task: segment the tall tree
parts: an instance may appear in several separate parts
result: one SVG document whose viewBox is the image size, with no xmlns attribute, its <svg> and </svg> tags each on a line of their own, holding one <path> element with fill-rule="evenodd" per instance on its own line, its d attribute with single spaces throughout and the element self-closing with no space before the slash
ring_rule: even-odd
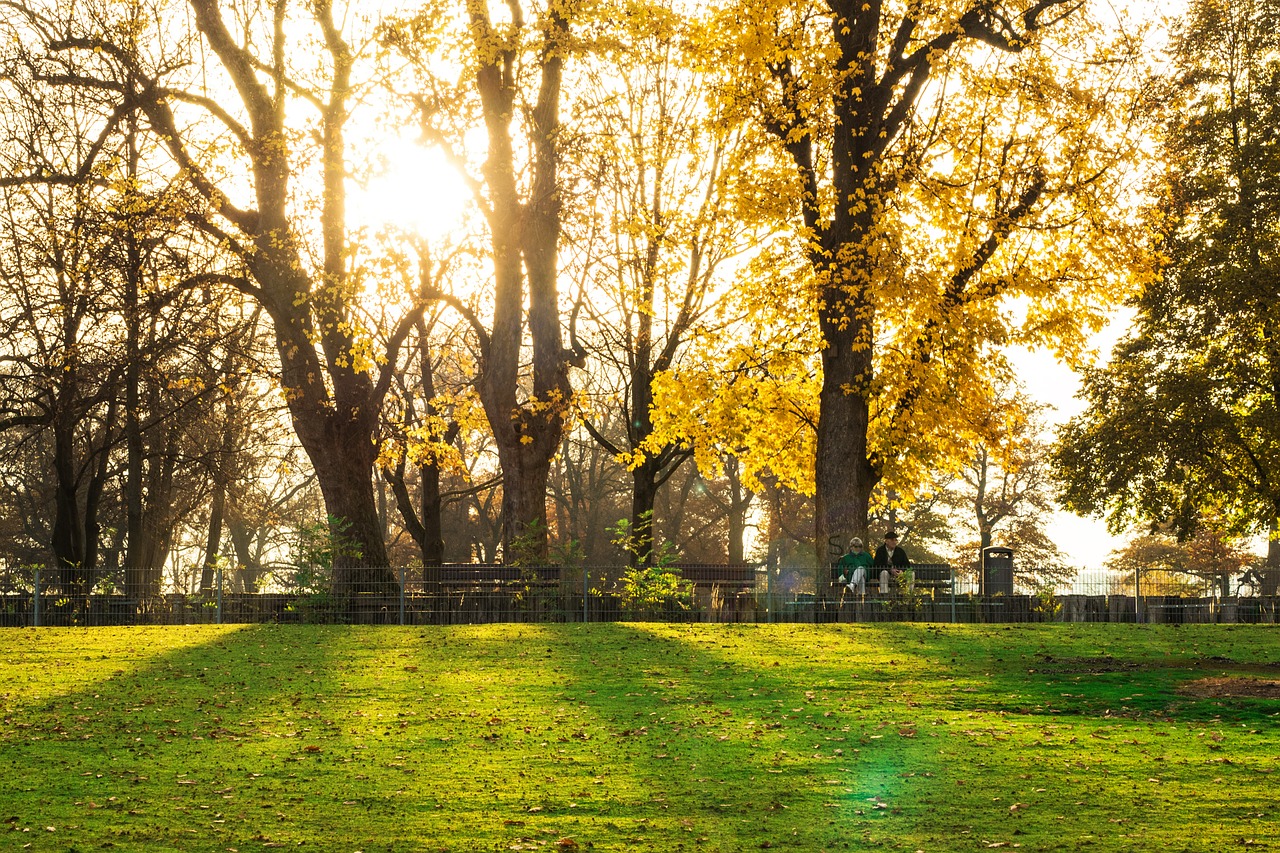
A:
<svg viewBox="0 0 1280 853">
<path fill-rule="evenodd" d="M 1072 348 L 1117 283 L 1114 226 L 1106 213 L 1121 190 L 1115 164 L 1126 152 L 1115 101 L 1107 99 L 1125 57 L 1100 44 L 1096 56 L 1052 59 L 1089 25 L 1079 0 L 1026 0 L 1014 4 L 964 0 L 934 4 L 825 0 L 819 3 L 777 1 L 728 4 L 719 16 L 715 39 L 740 58 L 725 84 L 725 95 L 772 134 L 791 171 L 772 178 L 771 188 L 792 204 L 806 266 L 790 284 L 806 288 L 822 340 L 815 465 L 816 543 L 865 531 L 872 490 L 884 478 L 903 480 L 962 450 L 964 409 L 990 394 L 996 345 L 1019 340 Z M 1017 296 L 1032 297 L 1034 307 L 1022 319 L 1000 307 Z"/>
<path fill-rule="evenodd" d="M 1046 429 L 1041 407 L 1019 393 L 997 399 L 997 407 L 979 428 L 980 437 L 956 480 L 944 494 L 943 502 L 965 521 L 962 528 L 976 534 L 976 541 L 965 543 L 960 562 L 974 572 L 980 567 L 982 550 L 996 544 L 1015 549 L 1015 571 L 1020 579 L 1035 587 L 1064 580 L 1075 572 L 1047 533 L 1049 517 L 1054 510 L 1049 441 L 1043 437 Z"/>
<path fill-rule="evenodd" d="M 373 492 L 374 430 L 399 347 L 425 303 L 420 301 L 406 310 L 388 336 L 387 352 L 374 351 L 346 208 L 350 121 L 366 90 L 356 75 L 365 68 L 361 45 L 353 46 L 339 22 L 360 23 L 355 11 L 326 0 L 311 3 L 247 0 L 227 5 L 211 0 L 190 0 L 190 18 L 164 3 L 144 16 L 131 3 L 117 13 L 113 5 L 69 4 L 47 11 L 10 4 L 24 19 L 27 34 L 46 48 L 45 62 L 58 66 L 55 82 L 114 93 L 122 114 L 145 116 L 141 130 L 168 155 L 171 175 L 186 182 L 201 203 L 184 213 L 199 235 L 230 257 L 222 270 L 200 274 L 199 281 L 238 288 L 262 306 L 271 322 L 280 363 L 278 378 L 298 437 L 314 464 L 327 509 L 359 547 L 346 550 L 335 567 L 335 583 L 345 591 L 391 581 Z M 199 55 L 197 75 L 185 71 L 187 58 Z M 181 31 L 187 20 L 194 22 L 195 32 Z"/>
<path fill-rule="evenodd" d="M 1168 78 L 1161 145 L 1167 165 L 1160 206 L 1152 215 L 1168 264 L 1135 301 L 1133 331 L 1117 345 L 1107 366 L 1085 372 L 1083 394 L 1090 407 L 1062 430 L 1057 455 L 1065 504 L 1078 511 L 1106 515 L 1114 530 L 1138 521 L 1192 536 L 1204 516 L 1216 517 L 1234 534 L 1274 531 L 1280 515 L 1280 230 L 1280 148 L 1275 143 L 1280 114 L 1280 5 L 1270 0 L 1195 0 L 1170 41 L 1173 70 Z M 1269 561 L 1265 587 L 1272 594 L 1280 583 L 1280 564 Z"/>
<path fill-rule="evenodd" d="M 237 324 L 223 297 L 207 289 L 173 287 L 201 267 L 202 255 L 191 252 L 178 211 L 186 204 L 183 185 L 148 182 L 131 112 L 120 107 L 115 92 L 65 84 L 69 68 L 47 62 L 26 43 L 9 41 L 2 60 L 10 98 L 3 119 L 3 251 L 0 255 L 1 303 L 9 368 L 3 383 L 3 404 L 10 416 L 1 423 L 50 448 L 51 501 L 48 541 L 56 580 L 69 590 L 85 591 L 97 581 L 102 528 L 122 530 L 127 554 L 124 591 L 138 601 L 158 591 L 163 564 L 178 523 L 199 496 L 200 475 L 190 461 L 198 452 L 198 425 L 208 410 L 210 391 L 223 378 L 214 366 L 223 360 Z M 123 502 L 124 519 L 112 515 Z"/>
<path fill-rule="evenodd" d="M 458 307 L 473 326 L 480 354 L 476 388 L 492 429 L 501 466 L 503 543 L 506 553 L 545 554 L 547 545 L 547 488 L 551 462 L 559 448 L 571 400 L 569 365 L 579 357 L 565 350 L 561 321 L 559 266 L 562 209 L 561 161 L 566 145 L 560 117 L 565 66 L 577 48 L 571 30 L 579 6 L 567 0 L 550 0 L 540 7 L 512 0 L 495 14 L 488 0 L 468 0 L 461 18 L 445 4 L 434 4 L 383 28 L 384 41 L 415 62 L 423 75 L 419 97 L 423 137 L 444 148 L 464 169 L 468 168 L 465 141 L 474 121 L 483 125 L 487 147 L 473 186 L 488 232 L 492 287 L 492 308 L 479 315 L 445 293 L 434 293 Z M 455 67 L 441 70 L 438 50 L 445 44 L 460 45 L 467 60 L 460 78 Z"/>
<path fill-rule="evenodd" d="M 733 205 L 741 168 L 747 160 L 740 130 L 719 120 L 711 110 L 707 80 L 694 72 L 692 51 L 682 49 L 697 29 L 690 15 L 668 0 L 623 0 L 582 77 L 584 86 L 596 95 L 579 108 L 575 130 L 584 139 L 575 159 L 581 191 L 570 217 L 580 249 L 585 325 L 582 337 L 588 357 L 581 419 L 592 437 L 627 466 L 631 479 L 630 529 L 634 545 L 628 556 L 635 563 L 653 558 L 653 513 L 656 493 L 693 453 L 693 444 L 663 435 L 655 426 L 654 379 L 661 374 L 681 368 L 695 338 L 721 323 L 719 302 L 729 288 L 731 263 L 753 243 Z M 599 428 L 598 419 L 627 425 L 622 441 Z"/>
</svg>

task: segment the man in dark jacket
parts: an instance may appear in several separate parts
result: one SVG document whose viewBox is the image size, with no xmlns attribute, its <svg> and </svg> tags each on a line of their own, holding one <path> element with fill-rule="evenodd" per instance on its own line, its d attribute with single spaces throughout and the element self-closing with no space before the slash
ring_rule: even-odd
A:
<svg viewBox="0 0 1280 853">
<path fill-rule="evenodd" d="M 877 548 L 874 559 L 874 567 L 880 568 L 880 586 L 881 592 L 888 592 L 888 584 L 890 577 L 897 577 L 903 569 L 910 567 L 910 560 L 905 550 L 898 545 L 898 538 L 895 531 L 890 530 L 885 534 L 884 543 Z"/>
<path fill-rule="evenodd" d="M 883 544 L 878 547 L 874 559 L 874 566 L 879 567 L 889 567 L 901 570 L 907 568 L 911 565 L 909 557 L 905 549 L 898 546 L 898 538 L 896 532 L 891 530 L 886 533 Z"/>
</svg>

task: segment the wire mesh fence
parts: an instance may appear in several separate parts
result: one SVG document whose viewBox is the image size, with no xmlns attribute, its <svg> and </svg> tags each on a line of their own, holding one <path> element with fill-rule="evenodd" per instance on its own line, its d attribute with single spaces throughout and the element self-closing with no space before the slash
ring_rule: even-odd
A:
<svg viewBox="0 0 1280 853">
<path fill-rule="evenodd" d="M 37 569 L 21 577 L 0 576 L 0 625 L 17 627 L 269 623 L 427 625 L 528 622 L 670 621 L 675 622 L 1010 622 L 1275 623 L 1278 598 L 1230 578 L 1146 578 L 1084 573 L 1062 582 L 1039 582 L 1035 573 L 1023 573 L 1003 588 L 985 588 L 980 578 L 964 576 L 945 565 L 921 565 L 899 574 L 873 568 L 869 577 L 838 583 L 828 570 L 791 566 L 689 564 L 655 568 L 461 565 L 398 568 L 389 573 L 398 581 L 344 590 L 329 582 L 316 583 L 313 572 L 303 587 L 288 575 L 272 577 L 259 591 L 245 591 L 242 580 L 218 570 L 205 591 L 171 591 L 143 596 L 127 596 L 114 584 L 100 584 L 89 594 L 56 584 Z"/>
</svg>

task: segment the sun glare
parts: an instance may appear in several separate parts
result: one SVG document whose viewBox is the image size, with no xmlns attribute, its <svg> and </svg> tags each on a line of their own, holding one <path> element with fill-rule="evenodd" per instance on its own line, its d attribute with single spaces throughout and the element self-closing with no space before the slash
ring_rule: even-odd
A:
<svg viewBox="0 0 1280 853">
<path fill-rule="evenodd" d="M 434 241 L 446 239 L 461 229 L 471 194 L 466 182 L 441 151 L 401 138 L 391 138 L 370 156 L 376 166 L 365 186 L 352 190 L 350 211 L 355 223 L 375 228 L 388 227 Z"/>
</svg>

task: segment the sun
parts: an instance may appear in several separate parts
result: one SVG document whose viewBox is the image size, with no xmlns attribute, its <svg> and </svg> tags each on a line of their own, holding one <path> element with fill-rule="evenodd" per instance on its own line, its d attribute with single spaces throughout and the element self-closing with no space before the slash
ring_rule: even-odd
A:
<svg viewBox="0 0 1280 853">
<path fill-rule="evenodd" d="M 421 144 L 413 140 L 397 136 L 374 144 L 374 150 L 366 153 L 371 169 L 369 179 L 349 191 L 349 212 L 353 224 L 377 229 L 387 228 L 435 242 L 451 239 L 462 230 L 468 208 L 472 203 L 472 193 L 464 177 L 441 150 Z"/>
</svg>

